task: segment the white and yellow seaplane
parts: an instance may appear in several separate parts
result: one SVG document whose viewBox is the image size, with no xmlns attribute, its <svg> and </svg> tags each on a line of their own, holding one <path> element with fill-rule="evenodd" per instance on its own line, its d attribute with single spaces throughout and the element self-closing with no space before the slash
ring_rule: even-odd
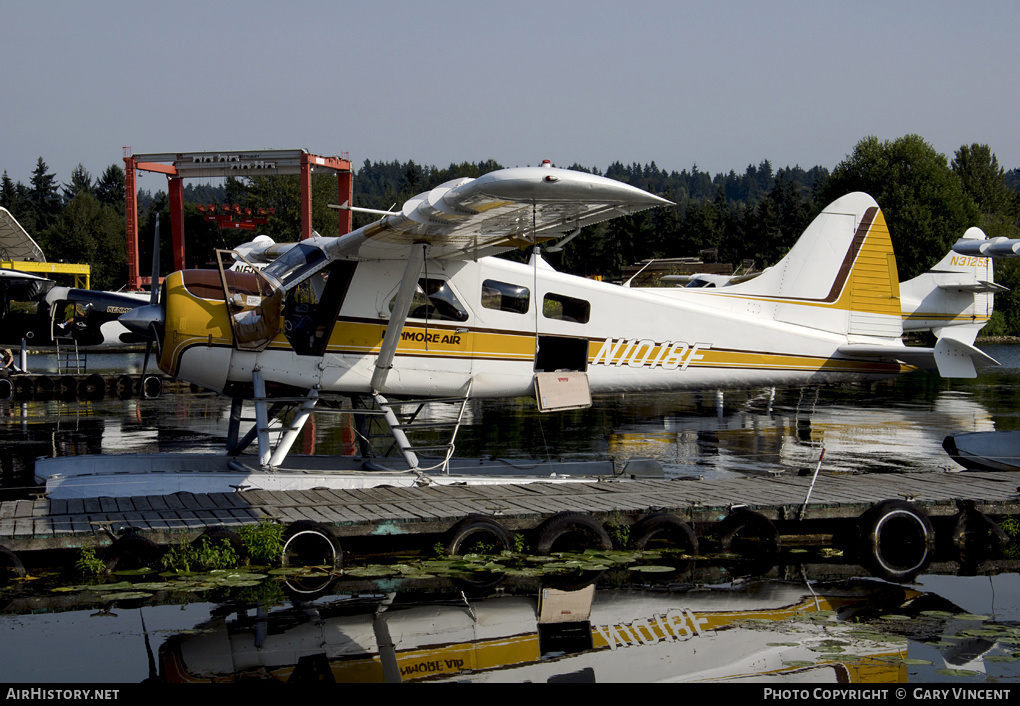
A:
<svg viewBox="0 0 1020 706">
<path fill-rule="evenodd" d="M 811 385 L 886 378 L 921 367 L 939 370 L 943 376 L 970 377 L 993 360 L 972 345 L 992 311 L 993 275 L 989 259 L 950 254 L 932 271 L 900 285 L 886 221 L 874 199 L 862 193 L 848 194 L 822 211 L 783 260 L 754 278 L 721 286 L 634 288 L 557 272 L 541 258 L 540 246 L 552 250 L 587 225 L 669 204 L 667 200 L 611 179 L 547 165 L 513 169 L 447 182 L 348 234 L 279 245 L 264 236 L 234 251 L 219 252 L 219 270 L 178 271 L 166 277 L 159 297 L 120 318 L 126 326 L 156 338 L 163 372 L 234 398 L 226 456 L 203 460 L 163 454 L 131 461 L 142 479 L 171 478 L 157 492 L 205 489 L 195 485 L 203 468 L 216 472 L 218 490 L 237 485 L 271 488 L 445 482 L 498 482 L 504 471 L 453 460 L 456 419 L 449 442 L 432 458 L 408 441 L 409 424 L 397 413 L 412 400 L 459 400 L 533 395 L 543 412 L 583 407 L 598 393 Z M 359 412 L 384 418 L 400 453 L 393 468 L 377 459 L 346 459 L 347 469 L 326 471 L 306 457 L 287 457 L 305 422 L 323 399 L 333 394 L 353 398 Z M 39 461 L 37 471 L 52 493 L 119 469 L 120 458 Z M 934 347 L 905 346 L 903 331 L 932 329 L 938 337 Z M 513 262 L 494 255 L 523 246 L 535 246 L 530 264 Z M 255 426 L 240 438 L 243 401 L 255 404 Z M 121 476 L 101 494 L 141 494 Z M 539 466 L 535 478 L 567 470 Z M 239 454 L 256 439 L 257 456 Z M 972 228 L 964 238 L 985 239 Z"/>
</svg>

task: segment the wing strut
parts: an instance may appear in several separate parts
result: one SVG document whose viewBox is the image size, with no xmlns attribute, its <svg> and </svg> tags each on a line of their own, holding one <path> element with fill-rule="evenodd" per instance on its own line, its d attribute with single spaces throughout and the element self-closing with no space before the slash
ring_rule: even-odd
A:
<svg viewBox="0 0 1020 706">
<path fill-rule="evenodd" d="M 406 319 L 410 309 L 427 252 L 428 247 L 427 243 L 417 243 L 410 250 L 401 282 L 390 317 L 370 384 L 374 394 L 378 394 L 385 384 Z"/>
</svg>

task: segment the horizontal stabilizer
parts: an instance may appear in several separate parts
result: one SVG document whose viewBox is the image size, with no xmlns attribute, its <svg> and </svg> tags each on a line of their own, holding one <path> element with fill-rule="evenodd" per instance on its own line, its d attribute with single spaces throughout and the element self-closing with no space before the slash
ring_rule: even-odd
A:
<svg viewBox="0 0 1020 706">
<path fill-rule="evenodd" d="M 942 377 L 951 378 L 973 378 L 977 376 L 976 367 L 999 365 L 997 361 L 974 346 L 947 336 L 939 338 L 934 349 L 936 365 Z"/>
<path fill-rule="evenodd" d="M 1008 292 L 1009 288 L 992 282 L 982 281 L 971 283 L 943 283 L 935 285 L 940 289 L 959 291 L 966 291 L 978 293 L 989 293 Z"/>
<path fill-rule="evenodd" d="M 925 369 L 937 369 L 941 376 L 947 378 L 976 378 L 976 367 L 999 365 L 997 361 L 977 348 L 962 341 L 947 337 L 938 339 L 935 348 L 923 347 L 893 347 L 878 345 L 869 345 L 853 344 L 839 347 L 838 351 L 842 354 L 850 356 L 894 360 Z"/>
</svg>

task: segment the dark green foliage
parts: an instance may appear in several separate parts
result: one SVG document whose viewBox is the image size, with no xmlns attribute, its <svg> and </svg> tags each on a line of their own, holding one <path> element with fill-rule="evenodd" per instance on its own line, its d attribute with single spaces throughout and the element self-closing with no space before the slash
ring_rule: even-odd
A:
<svg viewBox="0 0 1020 706">
<path fill-rule="evenodd" d="M 946 254 L 967 228 L 979 224 L 979 211 L 972 197 L 965 192 L 960 179 L 951 169 L 945 157 L 916 135 L 908 135 L 897 140 L 881 142 L 875 137 L 869 137 L 859 142 L 853 153 L 834 169 L 825 187 L 820 193 L 821 201 L 826 203 L 850 192 L 863 191 L 875 198 L 882 210 L 889 228 L 901 280 L 913 278 L 929 269 Z"/>
</svg>

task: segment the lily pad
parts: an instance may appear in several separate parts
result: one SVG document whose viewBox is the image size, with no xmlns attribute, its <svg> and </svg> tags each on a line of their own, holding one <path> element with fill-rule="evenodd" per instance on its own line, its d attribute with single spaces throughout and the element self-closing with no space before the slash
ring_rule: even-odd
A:
<svg viewBox="0 0 1020 706">
<path fill-rule="evenodd" d="M 125 600 L 151 597 L 152 594 L 144 591 L 123 591 L 121 592 L 114 592 L 105 594 L 104 597 L 107 600 Z"/>
<path fill-rule="evenodd" d="M 637 566 L 631 567 L 631 570 L 644 573 L 664 573 L 676 571 L 675 567 L 663 565 L 647 565 L 645 566 Z"/>
<path fill-rule="evenodd" d="M 984 661 L 995 662 L 1014 662 L 1018 660 L 1018 657 L 1015 655 L 990 655 L 984 657 Z"/>
<path fill-rule="evenodd" d="M 976 676 L 979 674 L 977 671 L 964 669 L 939 669 L 935 670 L 937 674 L 945 676 L 966 677 Z"/>
<path fill-rule="evenodd" d="M 823 653 L 828 654 L 837 654 L 845 652 L 844 648 L 837 646 L 824 645 L 808 648 L 813 652 Z"/>
<path fill-rule="evenodd" d="M 973 614 L 965 613 L 955 615 L 955 619 L 970 621 L 983 621 L 989 619 L 990 616 L 984 615 Z M 961 671 L 967 671 L 966 669 Z"/>
</svg>

